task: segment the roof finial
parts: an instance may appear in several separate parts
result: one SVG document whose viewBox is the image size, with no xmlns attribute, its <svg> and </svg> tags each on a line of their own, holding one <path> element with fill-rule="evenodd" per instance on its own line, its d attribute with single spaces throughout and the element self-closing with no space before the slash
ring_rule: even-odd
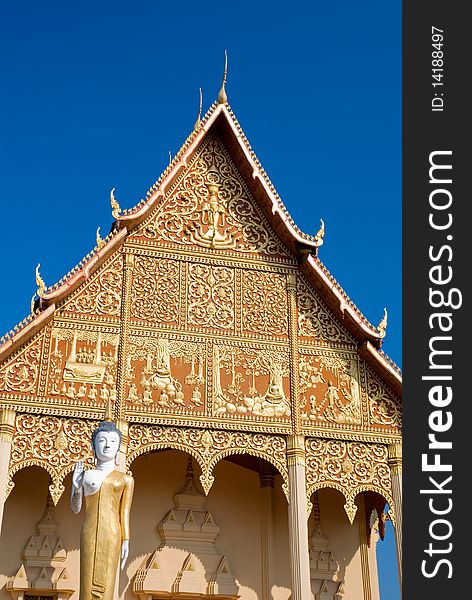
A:
<svg viewBox="0 0 472 600">
<path fill-rule="evenodd" d="M 228 61 L 226 48 L 224 52 L 225 54 L 225 63 L 224 72 L 221 89 L 220 90 L 218 96 L 218 103 L 221 104 L 226 104 L 227 102 L 227 96 L 225 88 L 225 86 L 227 78 L 227 71 Z"/>
<path fill-rule="evenodd" d="M 45 283 L 39 272 L 40 266 L 39 261 L 36 268 L 36 280 L 37 290 L 33 295 L 31 299 L 31 303 L 30 307 L 31 309 L 31 313 L 34 313 L 35 298 L 38 296 L 38 298 L 43 298 L 47 288 Z"/>
<path fill-rule="evenodd" d="M 321 226 L 314 238 L 315 240 L 316 247 L 320 247 L 323 243 L 324 242 L 325 226 L 323 219 L 320 218 L 320 222 Z"/>
<path fill-rule="evenodd" d="M 198 115 L 196 121 L 194 125 L 194 130 L 196 131 L 200 130 L 201 126 L 201 122 L 202 104 L 202 89 L 200 86 L 199 91 L 199 108 Z"/>
<path fill-rule="evenodd" d="M 172 155 L 171 150 L 168 150 L 169 158 L 169 165 L 172 161 Z"/>
<path fill-rule="evenodd" d="M 115 188 L 113 188 L 110 193 L 110 201 L 112 209 L 112 215 L 114 219 L 118 219 L 120 212 L 121 214 L 121 209 L 118 202 L 114 196 Z"/>
<path fill-rule="evenodd" d="M 39 272 L 40 267 L 40 263 L 38 262 L 36 269 L 36 283 L 38 287 L 36 292 L 39 298 L 43 298 L 47 288 L 45 283 Z"/>
<path fill-rule="evenodd" d="M 98 227 L 96 233 L 96 244 L 98 248 L 99 249 L 100 249 L 106 244 L 105 240 L 101 238 L 100 233 L 100 227 Z"/>
<path fill-rule="evenodd" d="M 384 315 L 377 328 L 380 338 L 384 338 L 386 334 L 387 325 L 388 321 L 388 313 L 386 308 L 384 308 Z"/>
</svg>

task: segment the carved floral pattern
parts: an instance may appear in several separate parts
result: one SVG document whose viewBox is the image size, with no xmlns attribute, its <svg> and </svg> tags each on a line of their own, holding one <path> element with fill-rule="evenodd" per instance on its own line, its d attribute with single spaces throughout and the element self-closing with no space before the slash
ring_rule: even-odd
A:
<svg viewBox="0 0 472 600">
<path fill-rule="evenodd" d="M 36 390 L 36 386 L 38 378 L 42 344 L 42 337 L 36 337 L 38 338 L 19 352 L 0 369 L 0 389 L 7 392 L 34 393 Z"/>
<path fill-rule="evenodd" d="M 135 256 L 131 292 L 130 311 L 131 317 L 142 319 L 152 323 L 178 323 L 179 307 L 179 284 L 180 270 L 178 261 L 142 256 Z"/>
<path fill-rule="evenodd" d="M 202 143 L 177 186 L 166 198 L 156 215 L 143 224 L 134 235 L 141 236 L 150 240 L 158 239 L 186 246 L 193 245 L 236 250 L 240 253 L 266 254 L 288 258 L 287 253 L 262 216 L 243 182 L 239 173 L 216 136 L 209 136 Z M 217 188 L 217 192 L 212 192 L 212 185 Z"/>
<path fill-rule="evenodd" d="M 49 488 L 53 500 L 56 505 L 64 490 L 63 480 L 68 473 L 73 470 L 75 463 L 79 460 L 87 461 L 92 467 L 91 435 L 97 424 L 93 422 L 74 419 L 64 419 L 53 417 L 19 413 L 16 417 L 9 468 L 9 482 L 7 486 L 7 496 L 14 487 L 13 475 L 22 468 L 34 465 L 42 467 L 50 474 L 52 482 Z"/>
<path fill-rule="evenodd" d="M 306 439 L 306 469 L 307 497 L 309 501 L 314 491 L 324 487 L 331 487 L 338 490 L 344 495 L 346 502 L 344 508 L 352 524 L 357 510 L 354 500 L 358 493 L 365 491 L 374 491 L 385 497 L 389 504 L 393 507 L 390 472 L 387 447 L 379 444 L 369 444 L 358 442 L 348 442 L 311 438 Z"/>
<path fill-rule="evenodd" d="M 371 375 L 368 369 L 367 388 L 367 392 L 369 403 L 370 420 L 372 424 L 383 426 L 396 429 L 400 431 L 402 426 L 402 411 L 400 402 L 392 395 L 386 389 L 374 375 Z"/>
<path fill-rule="evenodd" d="M 71 313 L 77 313 L 87 315 L 96 315 L 119 316 L 121 304 L 122 282 L 122 256 L 118 252 L 109 263 L 100 268 L 97 272 L 93 274 L 88 282 L 86 282 L 62 305 L 61 310 Z"/>
<path fill-rule="evenodd" d="M 243 274 L 243 328 L 247 331 L 262 334 L 271 334 L 288 335 L 288 330 L 287 314 L 288 314 L 285 277 L 277 274 L 246 271 Z"/>
<path fill-rule="evenodd" d="M 318 342 L 330 342 L 347 343 L 352 344 L 352 340 L 348 336 L 336 322 L 336 321 L 309 286 L 298 276 L 297 281 L 298 291 L 297 289 L 298 309 L 298 323 L 299 335 L 302 336 L 313 338 Z"/>
<path fill-rule="evenodd" d="M 234 328 L 235 297 L 234 288 L 234 270 L 229 268 L 215 266 L 194 264 L 189 266 L 188 287 L 188 321 L 190 325 L 228 330 Z"/>
<path fill-rule="evenodd" d="M 189 429 L 169 427 L 137 425 L 132 425 L 129 429 L 129 438 L 127 463 L 128 467 L 139 455 L 153 450 L 170 448 L 183 451 L 193 456 L 197 461 L 202 471 L 200 479 L 204 492 L 208 494 L 214 481 L 213 470 L 216 464 L 225 457 L 237 454 L 247 454 L 267 460 L 277 468 L 283 479 L 283 489 L 288 499 L 288 473 L 286 459 L 286 441 L 282 436 L 201 429 Z"/>
</svg>

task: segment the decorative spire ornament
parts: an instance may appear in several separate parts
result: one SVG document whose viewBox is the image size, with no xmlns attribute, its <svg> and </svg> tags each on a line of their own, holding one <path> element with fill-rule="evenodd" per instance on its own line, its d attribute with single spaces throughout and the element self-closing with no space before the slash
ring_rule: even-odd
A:
<svg viewBox="0 0 472 600">
<path fill-rule="evenodd" d="M 100 227 L 98 227 L 96 231 L 96 244 L 99 250 L 100 249 L 106 244 L 106 243 L 104 239 L 100 237 Z"/>
<path fill-rule="evenodd" d="M 228 100 L 225 88 L 225 86 L 227 78 L 227 69 L 228 65 L 227 52 L 226 50 L 224 51 L 225 55 L 225 62 L 223 78 L 221 87 L 218 96 L 218 103 L 221 104 L 226 104 Z"/>
<path fill-rule="evenodd" d="M 386 333 L 387 326 L 388 320 L 388 313 L 386 308 L 384 308 L 384 315 L 377 328 L 379 334 L 382 339 L 385 337 Z"/>
<path fill-rule="evenodd" d="M 199 108 L 198 115 L 196 121 L 194 125 L 194 131 L 199 131 L 202 125 L 201 121 L 202 105 L 202 89 L 200 86 L 199 91 Z"/>
<path fill-rule="evenodd" d="M 320 228 L 315 236 L 315 241 L 316 247 L 320 247 L 324 242 L 325 229 L 325 225 L 323 219 L 320 219 Z"/>
<path fill-rule="evenodd" d="M 110 193 L 110 202 L 112 209 L 112 215 L 114 219 L 118 218 L 121 212 L 121 209 L 118 202 L 114 196 L 115 188 L 113 188 Z"/>
<path fill-rule="evenodd" d="M 32 295 L 30 307 L 31 313 L 34 313 L 34 307 L 36 296 L 39 298 L 43 298 L 47 288 L 45 283 L 39 271 L 40 267 L 39 261 L 36 268 L 36 277 L 35 277 L 37 288 L 36 292 Z"/>
<path fill-rule="evenodd" d="M 36 294 L 37 294 L 39 298 L 43 298 L 47 288 L 45 283 L 42 277 L 41 277 L 39 269 L 40 269 L 40 263 L 38 262 L 36 269 L 36 285 L 38 286 Z"/>
</svg>

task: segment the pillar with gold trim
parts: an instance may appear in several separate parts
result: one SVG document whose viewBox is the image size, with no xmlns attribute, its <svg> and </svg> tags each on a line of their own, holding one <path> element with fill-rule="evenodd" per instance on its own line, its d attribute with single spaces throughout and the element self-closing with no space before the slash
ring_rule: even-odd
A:
<svg viewBox="0 0 472 600">
<path fill-rule="evenodd" d="M 15 411 L 6 409 L 0 409 L 0 535 L 2 527 L 4 507 L 6 496 L 8 480 L 8 472 L 11 452 L 13 435 L 15 423 Z"/>
<path fill-rule="evenodd" d="M 401 443 L 389 444 L 388 451 L 388 460 L 391 474 L 392 490 L 392 494 L 394 503 L 395 515 L 395 537 L 400 587 L 401 589 L 402 581 L 402 447 Z"/>
<path fill-rule="evenodd" d="M 304 435 L 289 435 L 287 439 L 287 457 L 289 481 L 289 517 L 288 521 L 291 564 L 291 571 L 292 591 L 291 600 L 308 600 L 311 596 L 309 552 L 308 535 L 305 460 Z"/>
</svg>

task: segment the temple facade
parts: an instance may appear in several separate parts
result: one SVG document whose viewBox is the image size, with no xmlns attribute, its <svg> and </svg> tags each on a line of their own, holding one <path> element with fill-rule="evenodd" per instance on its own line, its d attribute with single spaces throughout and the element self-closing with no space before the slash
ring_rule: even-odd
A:
<svg viewBox="0 0 472 600">
<path fill-rule="evenodd" d="M 228 600 L 380 600 L 375 546 L 389 518 L 395 526 L 398 559 L 401 565 L 401 377 L 398 369 L 381 350 L 387 318 L 378 327 L 367 322 L 320 260 L 317 252 L 323 241 L 324 225 L 313 238 L 298 230 L 255 156 L 225 97 L 221 95 L 195 127 L 164 173 L 138 205 L 124 212 L 112 191 L 113 226 L 109 235 L 74 269 L 57 284 L 47 289 L 37 269 L 38 288 L 30 316 L 0 341 L 0 600 L 78 600 L 80 530 L 83 516 L 70 512 L 71 474 L 78 460 L 92 467 L 91 432 L 103 418 L 113 419 L 124 436 L 116 469 L 132 473 L 135 481 L 129 559 L 118 580 L 115 597 L 121 600 L 201 599 Z"/>
</svg>

